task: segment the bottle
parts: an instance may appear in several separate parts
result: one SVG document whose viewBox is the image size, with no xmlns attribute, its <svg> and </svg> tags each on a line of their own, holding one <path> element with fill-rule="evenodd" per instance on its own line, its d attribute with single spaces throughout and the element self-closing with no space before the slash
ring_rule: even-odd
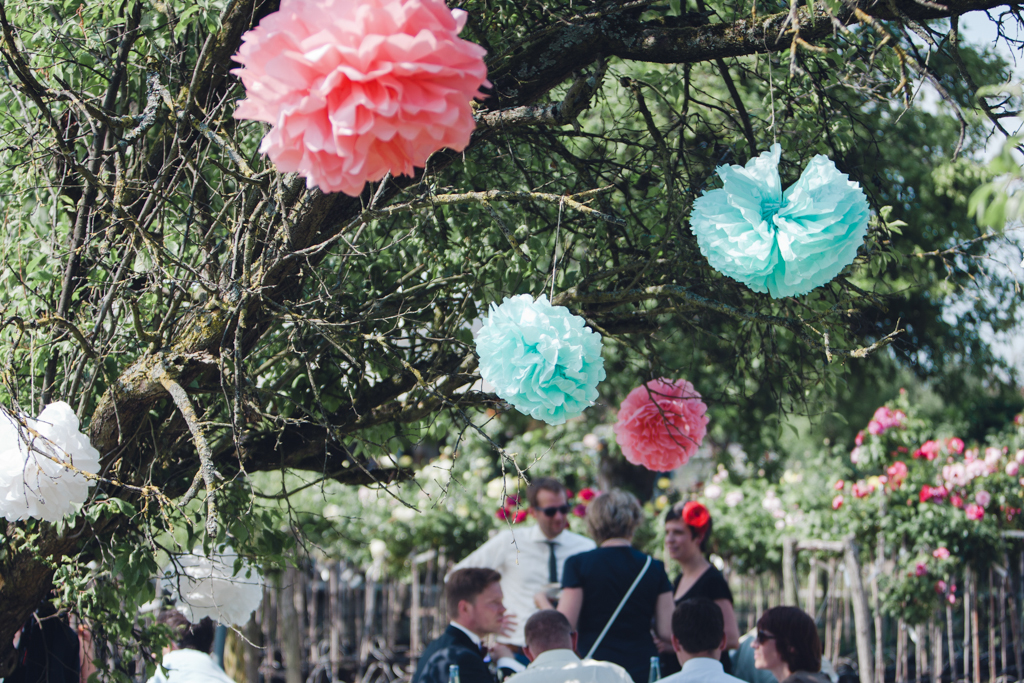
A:
<svg viewBox="0 0 1024 683">
<path fill-rule="evenodd" d="M 461 683 L 460 680 L 459 666 L 454 664 L 449 666 L 449 674 L 448 683 Z"/>
<path fill-rule="evenodd" d="M 660 662 L 660 658 L 657 656 L 652 656 L 650 660 L 650 669 L 648 683 L 655 683 L 661 679 Z"/>
</svg>

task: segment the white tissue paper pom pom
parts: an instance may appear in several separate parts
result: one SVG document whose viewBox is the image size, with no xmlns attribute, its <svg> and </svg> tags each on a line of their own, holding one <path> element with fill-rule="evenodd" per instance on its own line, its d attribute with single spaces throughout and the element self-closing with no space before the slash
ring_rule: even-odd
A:
<svg viewBox="0 0 1024 683">
<path fill-rule="evenodd" d="M 66 402 L 55 402 L 47 406 L 36 419 L 25 417 L 20 419 L 0 409 L 0 513 L 10 522 L 33 518 L 55 523 L 87 501 L 89 488 L 96 483 L 79 472 L 95 475 L 99 472 L 100 454 L 79 430 L 80 422 L 71 407 Z"/>
<path fill-rule="evenodd" d="M 244 560 L 236 573 L 234 568 L 238 555 L 230 548 L 225 548 L 224 552 L 206 556 L 196 551 L 190 554 L 180 556 L 165 570 L 163 580 L 164 586 L 175 599 L 175 607 L 193 624 L 207 617 L 222 623 L 241 627 L 247 623 L 253 611 L 259 607 L 263 596 L 263 578 L 258 569 Z"/>
</svg>

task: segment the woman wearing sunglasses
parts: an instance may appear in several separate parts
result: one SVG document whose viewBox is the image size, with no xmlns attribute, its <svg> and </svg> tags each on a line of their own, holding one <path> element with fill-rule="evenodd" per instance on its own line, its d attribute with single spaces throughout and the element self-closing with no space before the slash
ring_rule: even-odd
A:
<svg viewBox="0 0 1024 683">
<path fill-rule="evenodd" d="M 756 669 L 769 669 L 780 683 L 830 683 L 829 677 L 821 672 L 821 661 L 822 649 L 817 629 L 813 619 L 798 607 L 781 606 L 767 610 L 757 622 L 757 635 L 752 645 L 754 652 L 754 662 Z"/>
<path fill-rule="evenodd" d="M 586 517 L 589 533 L 599 547 L 566 559 L 562 581 L 563 590 L 557 606 L 578 633 L 577 651 L 581 657 L 613 662 L 625 668 L 636 683 L 647 683 L 651 658 L 658 654 L 649 634 L 653 619 L 659 638 L 670 640 L 673 607 L 671 586 L 663 563 L 631 547 L 633 535 L 643 518 L 642 509 L 634 496 L 619 490 L 612 490 L 597 497 L 588 507 Z M 542 592 L 536 596 L 537 606 L 543 609 L 550 606 Z"/>
<path fill-rule="evenodd" d="M 684 600 L 695 598 L 706 598 L 715 602 L 722 611 L 726 638 L 726 650 L 737 648 L 739 644 L 739 629 L 733 606 L 733 596 L 726 580 L 720 571 L 706 559 L 705 554 L 712 529 L 712 519 L 706 507 L 699 502 L 692 501 L 684 503 L 680 502 L 670 508 L 665 517 L 665 554 L 680 564 L 683 573 L 675 580 L 674 597 L 675 605 Z M 661 655 L 661 669 L 664 676 L 681 670 L 670 641 L 658 640 L 657 644 Z M 726 673 L 731 673 L 731 661 L 727 651 L 722 651 L 721 662 Z"/>
</svg>

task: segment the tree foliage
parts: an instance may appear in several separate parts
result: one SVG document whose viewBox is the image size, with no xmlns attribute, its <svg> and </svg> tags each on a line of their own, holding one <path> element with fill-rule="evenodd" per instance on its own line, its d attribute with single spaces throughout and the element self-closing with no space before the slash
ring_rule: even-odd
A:
<svg viewBox="0 0 1024 683">
<path fill-rule="evenodd" d="M 489 304 L 516 293 L 548 294 L 604 335 L 607 375 L 597 419 L 640 382 L 659 376 L 686 376 L 712 405 L 713 439 L 760 445 L 787 412 L 819 412 L 820 402 L 880 357 L 928 375 L 951 365 L 992 360 L 978 332 L 942 321 L 943 301 L 984 272 L 980 249 L 999 234 L 979 231 L 967 216 L 967 196 L 986 173 L 964 155 L 982 143 L 983 117 L 998 120 L 1001 108 L 973 97 L 977 87 L 1003 81 L 1002 63 L 960 45 L 956 16 L 988 8 L 1009 25 L 1021 17 L 995 0 L 868 3 L 607 2 L 469 0 L 466 36 L 487 48 L 492 92 L 477 108 L 478 130 L 465 153 L 438 152 L 416 178 L 387 178 L 355 198 L 306 189 L 303 179 L 278 173 L 257 151 L 265 127 L 230 117 L 242 88 L 229 71 L 242 34 L 277 6 L 264 0 L 37 2 L 2 2 L 0 153 L 5 229 L 0 245 L 0 400 L 33 415 L 47 402 L 64 399 L 76 407 L 103 459 L 102 479 L 82 513 L 61 525 L 10 523 L 0 543 L 0 644 L 50 592 L 88 617 L 104 615 L 111 638 L 134 639 L 134 607 L 152 597 L 146 581 L 167 554 L 225 543 L 270 565 L 283 562 L 305 530 L 284 507 L 253 506 L 262 495 L 283 495 L 287 477 L 252 474 L 304 469 L 344 484 L 377 485 L 408 478 L 431 457 L 424 443 L 458 448 L 468 433 L 487 442 L 496 469 L 517 473 L 529 465 L 504 446 L 525 422 L 479 386 L 470 330 Z M 692 200 L 714 185 L 716 165 L 744 162 L 777 140 L 783 147 L 782 179 L 787 186 L 813 154 L 824 153 L 867 190 L 875 215 L 857 261 L 833 282 L 803 297 L 772 300 L 712 271 L 686 224 Z M 908 104 L 921 82 L 943 95 L 945 104 L 934 114 Z"/>
</svg>

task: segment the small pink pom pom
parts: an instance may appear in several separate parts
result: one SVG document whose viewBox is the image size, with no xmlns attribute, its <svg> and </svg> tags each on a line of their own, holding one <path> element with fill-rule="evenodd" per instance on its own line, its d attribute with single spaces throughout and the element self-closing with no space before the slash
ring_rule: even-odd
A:
<svg viewBox="0 0 1024 683">
<path fill-rule="evenodd" d="M 388 173 L 414 175 L 414 167 L 423 167 L 431 153 L 446 147 L 461 152 L 468 144 L 475 125 L 469 102 L 487 85 L 483 47 L 457 37 L 468 16 L 462 10 L 449 10 L 442 0 L 282 0 L 280 10 L 268 15 L 242 38 L 243 44 L 233 59 L 243 65 L 233 71 L 245 85 L 247 98 L 240 103 L 233 117 L 267 122 L 273 126 L 260 146 L 281 172 L 296 172 L 307 178 L 307 186 L 359 196 L 366 181 L 378 181 Z"/>
<path fill-rule="evenodd" d="M 656 379 L 634 389 L 621 404 L 615 429 L 616 439 L 628 461 L 655 471 L 669 471 L 686 463 L 701 444 L 706 434 L 709 418 L 705 415 L 707 407 L 691 383 L 685 380 Z"/>
</svg>

